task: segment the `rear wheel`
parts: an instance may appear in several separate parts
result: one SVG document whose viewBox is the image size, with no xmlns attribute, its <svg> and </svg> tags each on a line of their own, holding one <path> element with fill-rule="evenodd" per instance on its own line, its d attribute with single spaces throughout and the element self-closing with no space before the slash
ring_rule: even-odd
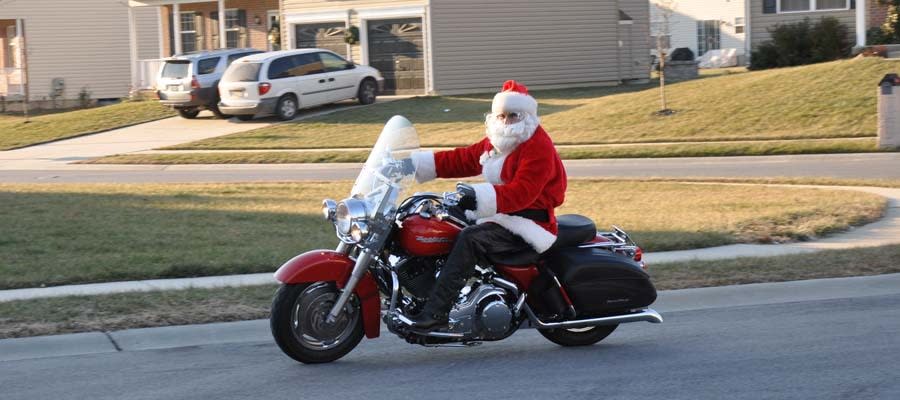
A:
<svg viewBox="0 0 900 400">
<path fill-rule="evenodd" d="M 373 104 L 376 100 L 377 92 L 377 86 L 374 80 L 370 79 L 366 79 L 361 82 L 357 95 L 358 102 L 363 105 Z"/>
<path fill-rule="evenodd" d="M 177 109 L 178 114 L 183 118 L 188 119 L 192 119 L 196 118 L 200 111 L 199 109 L 195 108 L 179 108 L 181 109 Z"/>
<path fill-rule="evenodd" d="M 363 327 L 360 304 L 355 295 L 351 297 L 341 314 L 333 324 L 326 323 L 327 315 L 340 293 L 332 282 L 317 282 L 313 283 L 281 285 L 273 301 L 270 320 L 271 331 L 276 342 L 285 354 L 302 363 L 325 363 L 339 359 L 351 351 L 359 343 L 363 336 Z"/>
<path fill-rule="evenodd" d="M 207 109 L 211 111 L 215 116 L 222 119 L 226 119 L 230 117 L 229 116 L 221 112 L 221 111 L 218 106 L 218 98 L 214 103 L 207 106 Z"/>
<path fill-rule="evenodd" d="M 276 106 L 276 114 L 279 119 L 283 121 L 291 120 L 295 118 L 297 114 L 298 106 L 297 100 L 291 95 L 287 95 L 280 98 Z"/>
<path fill-rule="evenodd" d="M 585 346 L 592 345 L 602 340 L 608 336 L 616 329 L 618 325 L 606 325 L 604 326 L 598 326 L 582 328 L 558 329 L 553 329 L 539 330 L 539 333 L 552 342 L 562 346 Z"/>
</svg>

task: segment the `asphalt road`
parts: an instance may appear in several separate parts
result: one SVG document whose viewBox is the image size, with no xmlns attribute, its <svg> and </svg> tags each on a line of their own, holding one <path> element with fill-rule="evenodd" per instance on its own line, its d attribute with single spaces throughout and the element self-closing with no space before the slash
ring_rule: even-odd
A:
<svg viewBox="0 0 900 400">
<path fill-rule="evenodd" d="M 623 325 L 601 344 L 583 348 L 561 348 L 545 340 L 534 330 L 522 330 L 508 340 L 471 348 L 425 348 L 409 345 L 390 335 L 362 343 L 354 352 L 336 363 L 308 367 L 288 359 L 270 342 L 125 352 L 0 362 L 0 384 L 3 399 L 219 399 L 276 398 L 319 399 L 395 399 L 399 398 L 464 399 L 754 399 L 897 399 L 900 394 L 900 373 L 895 366 L 900 353 L 900 294 L 665 313 L 666 322 L 660 325 L 641 323 Z"/>
<path fill-rule="evenodd" d="M 862 154 L 737 157 L 587 160 L 574 160 L 565 162 L 569 177 L 798 177 L 900 179 L 900 153 L 872 153 Z M 324 180 L 353 179 L 359 173 L 360 164 L 286 164 L 282 165 L 226 165 L 204 166 L 180 165 L 170 166 L 76 166 L 54 170 L 0 169 L 0 182 L 27 182 L 44 183 L 59 182 L 76 183 L 108 182 L 125 183 L 158 182 L 215 182 Z"/>
</svg>

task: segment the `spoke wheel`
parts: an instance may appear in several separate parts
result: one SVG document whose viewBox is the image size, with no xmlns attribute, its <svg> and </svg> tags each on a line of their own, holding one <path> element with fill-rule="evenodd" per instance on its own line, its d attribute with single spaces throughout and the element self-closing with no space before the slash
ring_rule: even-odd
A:
<svg viewBox="0 0 900 400">
<path fill-rule="evenodd" d="M 353 295 L 341 314 L 333 324 L 326 321 L 328 313 L 339 296 L 339 292 L 332 283 L 318 282 L 313 284 L 283 285 L 277 292 L 272 306 L 271 327 L 276 342 L 287 355 L 302 363 L 321 363 L 333 361 L 342 357 L 354 348 L 363 337 L 363 328 L 359 300 Z"/>
</svg>

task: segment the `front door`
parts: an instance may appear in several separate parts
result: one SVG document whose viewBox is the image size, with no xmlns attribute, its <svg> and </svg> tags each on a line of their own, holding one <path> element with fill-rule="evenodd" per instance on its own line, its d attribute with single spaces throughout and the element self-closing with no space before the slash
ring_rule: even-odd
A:
<svg viewBox="0 0 900 400">
<path fill-rule="evenodd" d="M 281 34 L 280 27 L 280 17 L 279 10 L 269 10 L 267 13 L 267 50 L 272 51 L 276 51 L 281 50 L 281 42 L 280 38 Z"/>
<path fill-rule="evenodd" d="M 344 22 L 332 22 L 328 23 L 308 24 L 299 24 L 294 26 L 295 32 L 295 48 L 299 49 L 304 48 L 317 48 L 329 50 L 345 57 L 347 56 L 347 47 L 344 39 L 346 30 Z"/>
<path fill-rule="evenodd" d="M 421 18 L 406 18 L 404 19 L 378 20 L 368 20 L 368 37 L 369 65 L 379 70 L 385 79 L 383 94 L 422 94 L 425 88 L 424 67 L 424 39 Z"/>
</svg>

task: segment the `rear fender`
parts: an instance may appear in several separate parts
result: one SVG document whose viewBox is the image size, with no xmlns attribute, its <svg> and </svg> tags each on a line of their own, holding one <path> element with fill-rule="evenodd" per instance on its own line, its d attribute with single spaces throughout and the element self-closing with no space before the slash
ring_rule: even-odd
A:
<svg viewBox="0 0 900 400">
<path fill-rule="evenodd" d="M 279 282 L 286 284 L 292 284 L 325 281 L 333 281 L 338 288 L 343 288 L 348 280 L 356 261 L 346 255 L 338 252 L 326 250 L 314 250 L 296 256 L 281 266 L 274 275 Z M 376 283 L 368 270 L 361 279 L 354 290 L 362 305 L 362 315 L 365 333 L 368 338 L 377 338 L 380 334 L 380 299 Z"/>
</svg>

